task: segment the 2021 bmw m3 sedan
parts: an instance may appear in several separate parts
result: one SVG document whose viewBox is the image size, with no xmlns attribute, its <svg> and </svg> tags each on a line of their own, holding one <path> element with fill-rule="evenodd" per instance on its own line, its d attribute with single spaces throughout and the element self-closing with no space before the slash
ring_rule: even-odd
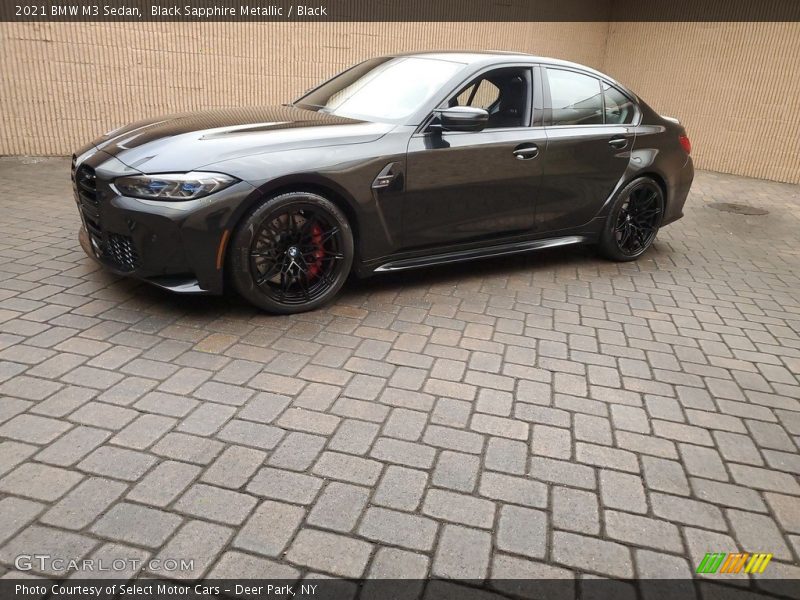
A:
<svg viewBox="0 0 800 600">
<path fill-rule="evenodd" d="M 79 237 L 85 252 L 115 272 L 139 278 L 180 293 L 222 293 L 226 281 L 255 306 L 278 314 L 312 310 L 334 297 L 352 271 L 359 276 L 580 243 L 596 243 L 604 255 L 619 262 L 636 259 L 649 248 L 659 228 L 679 218 L 693 178 L 690 142 L 678 120 L 660 116 L 633 92 L 602 73 L 571 62 L 513 53 L 487 52 L 431 52 L 374 58 L 361 63 L 328 80 L 288 105 L 180 114 L 141 122 L 109 132 L 75 153 L 72 169 L 74 192 L 83 224 Z"/>
</svg>

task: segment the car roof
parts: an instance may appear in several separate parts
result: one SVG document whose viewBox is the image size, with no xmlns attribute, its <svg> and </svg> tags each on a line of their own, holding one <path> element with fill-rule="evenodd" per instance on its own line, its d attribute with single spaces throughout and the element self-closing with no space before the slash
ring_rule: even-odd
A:
<svg viewBox="0 0 800 600">
<path fill-rule="evenodd" d="M 536 64 L 541 64 L 566 67 L 578 69 L 589 73 L 606 80 L 614 84 L 627 92 L 631 95 L 636 96 L 632 91 L 606 74 L 588 66 L 576 62 L 512 51 L 490 50 L 445 50 L 441 51 L 428 51 L 400 53 L 388 55 L 394 57 L 413 57 L 456 62 L 475 67 L 490 66 L 498 62 L 505 62 L 509 61 Z"/>
<path fill-rule="evenodd" d="M 523 62 L 557 64 L 591 70 L 591 68 L 580 64 L 553 58 L 512 51 L 488 50 L 463 51 L 457 50 L 446 50 L 444 51 L 431 51 L 400 53 L 389 55 L 397 57 L 412 57 L 434 59 L 468 64 L 481 63 L 491 63 L 499 60 L 506 61 L 510 59 Z"/>
</svg>

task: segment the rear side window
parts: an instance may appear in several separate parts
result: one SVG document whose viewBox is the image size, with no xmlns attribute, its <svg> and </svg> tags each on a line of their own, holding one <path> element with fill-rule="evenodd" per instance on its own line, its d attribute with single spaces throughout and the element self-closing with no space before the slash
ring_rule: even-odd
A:
<svg viewBox="0 0 800 600">
<path fill-rule="evenodd" d="M 576 125 L 603 124 L 604 120 L 603 111 L 603 99 L 599 80 L 590 76 L 566 70 L 546 68 L 550 90 L 552 110 L 552 125 Z"/>
<path fill-rule="evenodd" d="M 603 83 L 603 95 L 605 103 L 605 123 L 610 124 L 632 124 L 635 113 L 635 108 L 633 102 L 621 92 L 615 88 Z"/>
</svg>

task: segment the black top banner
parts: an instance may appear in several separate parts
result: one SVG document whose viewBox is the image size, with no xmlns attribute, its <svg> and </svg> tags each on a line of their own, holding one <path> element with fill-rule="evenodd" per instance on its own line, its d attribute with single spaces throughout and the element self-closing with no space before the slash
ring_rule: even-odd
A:
<svg viewBox="0 0 800 600">
<path fill-rule="evenodd" d="M 167 21 L 264 22 L 294 21 L 305 22 L 379 21 L 390 22 L 510 22 L 563 21 L 583 22 L 600 21 L 645 22 L 688 21 L 759 22 L 800 20 L 800 1 L 796 0 L 306 0 L 302 3 L 287 0 L 0 0 L 0 21 L 19 22 Z"/>
</svg>

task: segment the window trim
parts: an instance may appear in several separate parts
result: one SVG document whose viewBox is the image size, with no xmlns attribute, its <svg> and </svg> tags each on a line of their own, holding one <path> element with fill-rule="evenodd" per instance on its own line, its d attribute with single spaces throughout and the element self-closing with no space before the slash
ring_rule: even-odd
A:
<svg viewBox="0 0 800 600">
<path fill-rule="evenodd" d="M 532 118 L 532 126 L 540 128 L 545 126 L 546 108 L 544 88 L 542 71 L 542 67 L 538 64 L 533 64 L 533 95 Z"/>
<path fill-rule="evenodd" d="M 540 64 L 543 93 L 545 102 L 544 115 L 544 126 L 548 128 L 592 128 L 613 126 L 624 127 L 635 127 L 641 124 L 642 112 L 637 101 L 629 94 L 613 82 L 590 72 L 568 66 L 554 65 L 545 64 Z M 593 78 L 598 82 L 603 108 L 603 123 L 587 124 L 553 124 L 552 117 L 552 102 L 549 78 L 547 73 L 548 69 L 567 71 Z M 632 103 L 635 113 L 632 122 L 628 124 L 622 123 L 606 123 L 605 100 L 602 84 L 605 84 L 619 92 Z"/>
</svg>

